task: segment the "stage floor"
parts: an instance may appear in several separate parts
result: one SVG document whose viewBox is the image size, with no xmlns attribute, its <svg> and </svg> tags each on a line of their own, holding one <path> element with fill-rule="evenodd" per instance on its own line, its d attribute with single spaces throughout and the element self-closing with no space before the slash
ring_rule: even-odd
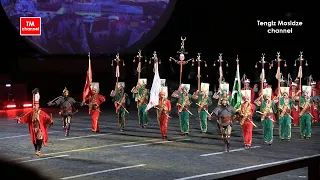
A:
<svg viewBox="0 0 320 180">
<path fill-rule="evenodd" d="M 75 114 L 72 123 L 70 136 L 66 138 L 62 126 L 62 120 L 57 115 L 57 109 L 44 109 L 48 112 L 54 112 L 55 123 L 49 130 L 49 143 L 42 150 L 42 157 L 36 157 L 29 135 L 27 124 L 18 124 L 12 119 L 23 111 L 1 111 L 0 126 L 0 155 L 10 160 L 24 165 L 36 170 L 40 169 L 39 173 L 53 179 L 117 179 L 128 180 L 137 179 L 141 180 L 160 179 L 168 180 L 172 179 L 213 179 L 262 167 L 266 167 L 276 163 L 301 157 L 320 154 L 320 126 L 314 126 L 311 140 L 300 139 L 299 127 L 292 127 L 292 141 L 283 143 L 279 138 L 278 125 L 275 126 L 274 135 L 274 142 L 270 147 L 263 144 L 261 123 L 257 122 L 258 128 L 254 128 L 252 149 L 244 150 L 241 128 L 237 123 L 233 127 L 230 152 L 224 153 L 224 145 L 213 121 L 209 121 L 208 134 L 202 135 L 200 131 L 198 116 L 194 115 L 190 121 L 190 136 L 181 136 L 178 117 L 173 113 L 169 123 L 168 140 L 162 140 L 154 111 L 150 112 L 149 125 L 147 129 L 141 129 L 138 124 L 136 109 L 131 111 L 127 118 L 125 131 L 119 132 L 116 115 L 113 110 L 103 110 L 100 119 L 100 133 L 91 133 L 91 119 L 86 110 Z M 266 177 L 260 179 L 286 179 L 291 180 L 307 178 L 307 169 L 305 168 Z"/>
</svg>

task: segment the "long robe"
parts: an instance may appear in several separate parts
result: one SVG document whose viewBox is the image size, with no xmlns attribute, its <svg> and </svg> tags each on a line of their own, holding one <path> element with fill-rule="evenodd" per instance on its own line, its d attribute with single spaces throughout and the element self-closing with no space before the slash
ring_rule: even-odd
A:
<svg viewBox="0 0 320 180">
<path fill-rule="evenodd" d="M 290 116 L 293 105 L 293 102 L 291 98 L 286 99 L 282 97 L 281 96 L 279 103 L 279 108 L 280 112 L 279 117 L 279 133 L 280 139 L 285 139 L 289 140 L 291 137 L 291 120 L 292 122 L 291 115 Z"/>
<path fill-rule="evenodd" d="M 210 96 L 204 95 L 201 93 L 196 94 L 198 95 L 193 96 L 193 99 L 197 99 L 198 101 L 198 112 L 200 124 L 200 128 L 202 133 L 206 133 L 207 131 L 208 125 L 207 120 L 208 122 L 208 109 L 209 107 L 212 103 L 212 98 Z"/>
<path fill-rule="evenodd" d="M 50 124 L 52 125 L 53 123 L 50 116 L 45 112 L 40 109 L 39 116 L 39 124 L 42 134 L 43 144 L 45 147 L 48 140 L 48 127 L 46 127 Z M 30 137 L 31 139 L 32 144 L 36 144 L 36 140 L 37 140 L 36 134 L 34 130 L 35 129 L 33 124 L 34 124 L 32 120 L 33 118 L 33 110 L 20 117 L 19 123 L 26 124 L 28 124 Z"/>
<path fill-rule="evenodd" d="M 134 94 L 134 98 L 137 98 L 138 100 L 137 104 L 138 112 L 139 125 L 142 126 L 146 126 L 148 123 L 148 112 L 146 112 L 147 104 L 148 104 L 149 96 L 150 93 L 148 89 L 140 87 L 137 91 L 139 91 L 138 92 Z"/>
<path fill-rule="evenodd" d="M 312 120 L 311 108 L 312 106 L 313 100 L 310 96 L 309 100 L 304 97 L 300 97 L 300 105 L 301 109 L 300 111 L 301 115 L 299 120 L 300 122 L 300 129 L 301 137 L 306 138 L 310 138 L 311 136 L 312 130 L 311 126 Z M 306 110 L 303 112 L 302 112 L 305 106 L 306 107 L 309 107 L 304 109 Z M 306 106 L 306 102 L 308 105 L 310 106 Z"/>
<path fill-rule="evenodd" d="M 97 94 L 89 96 L 88 101 L 89 99 L 89 114 L 91 115 L 92 119 L 92 132 L 99 132 L 100 130 L 98 120 L 99 120 L 100 112 L 100 106 L 103 102 L 107 101 L 106 100 L 105 96 L 104 96 L 100 94 Z M 95 104 L 99 106 L 97 107 L 99 108 L 95 109 L 93 107 Z"/>
<path fill-rule="evenodd" d="M 118 124 L 120 129 L 124 129 L 125 125 L 125 116 L 126 112 L 125 109 L 128 103 L 129 106 L 130 101 L 127 94 L 126 93 L 120 94 L 122 93 L 116 93 L 113 97 L 113 99 L 112 99 L 115 104 L 116 112 L 118 116 Z M 122 101 L 124 102 L 121 102 Z"/>
<path fill-rule="evenodd" d="M 162 137 L 166 137 L 167 136 L 168 128 L 168 123 L 169 115 L 171 111 L 171 101 L 169 99 L 165 98 L 159 98 L 159 103 L 158 107 L 157 114 L 160 130 Z"/>
<path fill-rule="evenodd" d="M 189 104 L 187 103 L 191 103 L 191 94 L 184 95 L 184 93 L 179 93 L 178 100 L 178 104 L 183 105 L 184 105 L 184 108 L 182 110 L 181 107 L 179 107 L 179 111 L 181 111 L 179 115 L 180 125 L 181 133 L 184 134 L 190 133 L 189 132 L 189 112 L 188 113 L 187 109 L 189 110 L 190 108 Z"/>
<path fill-rule="evenodd" d="M 276 108 L 274 101 L 270 101 L 268 104 L 265 100 L 263 100 L 258 108 L 259 111 L 260 109 L 260 112 L 267 114 L 264 119 L 262 118 L 261 118 L 263 129 L 263 136 L 265 143 L 270 144 L 273 142 L 273 130 L 275 118 Z"/>
<path fill-rule="evenodd" d="M 240 114 L 242 118 L 244 118 L 243 122 L 240 122 L 241 124 L 243 134 L 244 144 L 248 146 L 251 146 L 252 142 L 252 135 L 253 125 L 251 121 L 253 121 L 252 117 L 254 112 L 255 112 L 256 107 L 254 104 L 250 103 L 244 103 L 241 105 Z"/>
</svg>

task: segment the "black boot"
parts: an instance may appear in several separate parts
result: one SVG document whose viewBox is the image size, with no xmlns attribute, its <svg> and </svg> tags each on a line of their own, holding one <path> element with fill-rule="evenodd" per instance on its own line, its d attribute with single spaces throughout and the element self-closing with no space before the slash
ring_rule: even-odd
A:
<svg viewBox="0 0 320 180">
<path fill-rule="evenodd" d="M 65 132 L 66 133 L 65 136 L 69 136 L 70 127 L 70 123 L 66 123 L 66 127 Z"/>
</svg>

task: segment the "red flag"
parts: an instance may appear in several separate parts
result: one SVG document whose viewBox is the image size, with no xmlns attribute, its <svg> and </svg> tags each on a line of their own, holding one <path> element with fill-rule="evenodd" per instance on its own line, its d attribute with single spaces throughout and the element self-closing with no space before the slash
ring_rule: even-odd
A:
<svg viewBox="0 0 320 180">
<path fill-rule="evenodd" d="M 86 82 L 84 87 L 83 96 L 83 101 L 84 103 L 87 97 L 88 97 L 90 92 L 91 92 L 91 88 L 92 76 L 91 61 L 89 56 L 89 64 L 86 78 Z"/>
</svg>

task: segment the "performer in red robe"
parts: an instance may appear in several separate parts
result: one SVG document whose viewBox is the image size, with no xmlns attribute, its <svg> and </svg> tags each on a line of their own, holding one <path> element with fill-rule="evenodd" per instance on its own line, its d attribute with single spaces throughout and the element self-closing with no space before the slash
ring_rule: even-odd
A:
<svg viewBox="0 0 320 180">
<path fill-rule="evenodd" d="M 92 82 L 91 85 L 91 93 L 88 95 L 90 96 L 85 99 L 88 100 L 89 112 L 92 118 L 92 132 L 99 132 L 100 130 L 98 122 L 100 114 L 100 106 L 104 101 L 105 103 L 106 99 L 104 95 L 99 94 L 99 83 L 95 82 Z M 86 102 L 82 102 L 83 105 Z"/>
<path fill-rule="evenodd" d="M 18 124 L 19 123 L 28 124 L 31 141 L 33 143 L 37 157 L 41 155 L 41 150 L 43 144 L 45 147 L 48 140 L 48 125 L 52 125 L 53 124 L 53 120 L 51 116 L 50 116 L 39 108 L 39 100 L 36 96 L 40 95 L 39 94 L 38 89 L 35 89 L 33 92 L 34 99 L 33 104 L 33 110 L 30 111 L 21 116 L 16 118 Z"/>
<path fill-rule="evenodd" d="M 315 122 L 319 121 L 318 105 L 318 102 L 314 102 L 314 103 L 311 108 L 311 113 L 313 117 L 312 116 L 312 121 Z M 312 87 L 311 92 L 311 97 L 313 97 L 313 98 L 317 96 L 319 96 L 319 90 L 316 85 L 317 85 L 315 81 L 312 81 L 311 84 Z"/>
<path fill-rule="evenodd" d="M 292 111 L 291 109 L 292 122 L 293 126 L 298 126 L 299 124 L 299 102 L 295 99 L 299 99 L 296 97 L 300 97 L 301 96 L 301 92 L 298 89 L 298 84 L 297 84 L 294 82 L 292 82 L 291 85 L 291 87 L 289 91 L 289 98 L 291 98 L 292 99 L 294 103 L 293 104 Z"/>
<path fill-rule="evenodd" d="M 251 103 L 253 103 L 255 99 L 255 94 L 254 89 L 250 87 L 250 79 L 244 79 L 243 81 L 244 87 L 240 90 L 251 90 Z"/>
<path fill-rule="evenodd" d="M 162 139 L 167 139 L 168 123 L 169 115 L 171 111 L 171 102 L 168 98 L 167 100 L 168 91 L 167 93 L 167 87 L 162 87 L 160 94 L 159 92 L 160 99 L 159 97 L 159 102 L 158 106 L 156 106 L 157 111 L 157 115 L 159 123 L 161 135 L 162 135 Z"/>
<path fill-rule="evenodd" d="M 242 128 L 243 135 L 245 148 L 246 149 L 250 148 L 252 143 L 252 139 L 253 121 L 252 116 L 255 111 L 256 107 L 253 103 L 251 103 L 249 98 L 250 97 L 247 96 L 243 97 L 244 101 L 244 103 L 242 103 L 240 111 L 240 124 Z"/>
</svg>

